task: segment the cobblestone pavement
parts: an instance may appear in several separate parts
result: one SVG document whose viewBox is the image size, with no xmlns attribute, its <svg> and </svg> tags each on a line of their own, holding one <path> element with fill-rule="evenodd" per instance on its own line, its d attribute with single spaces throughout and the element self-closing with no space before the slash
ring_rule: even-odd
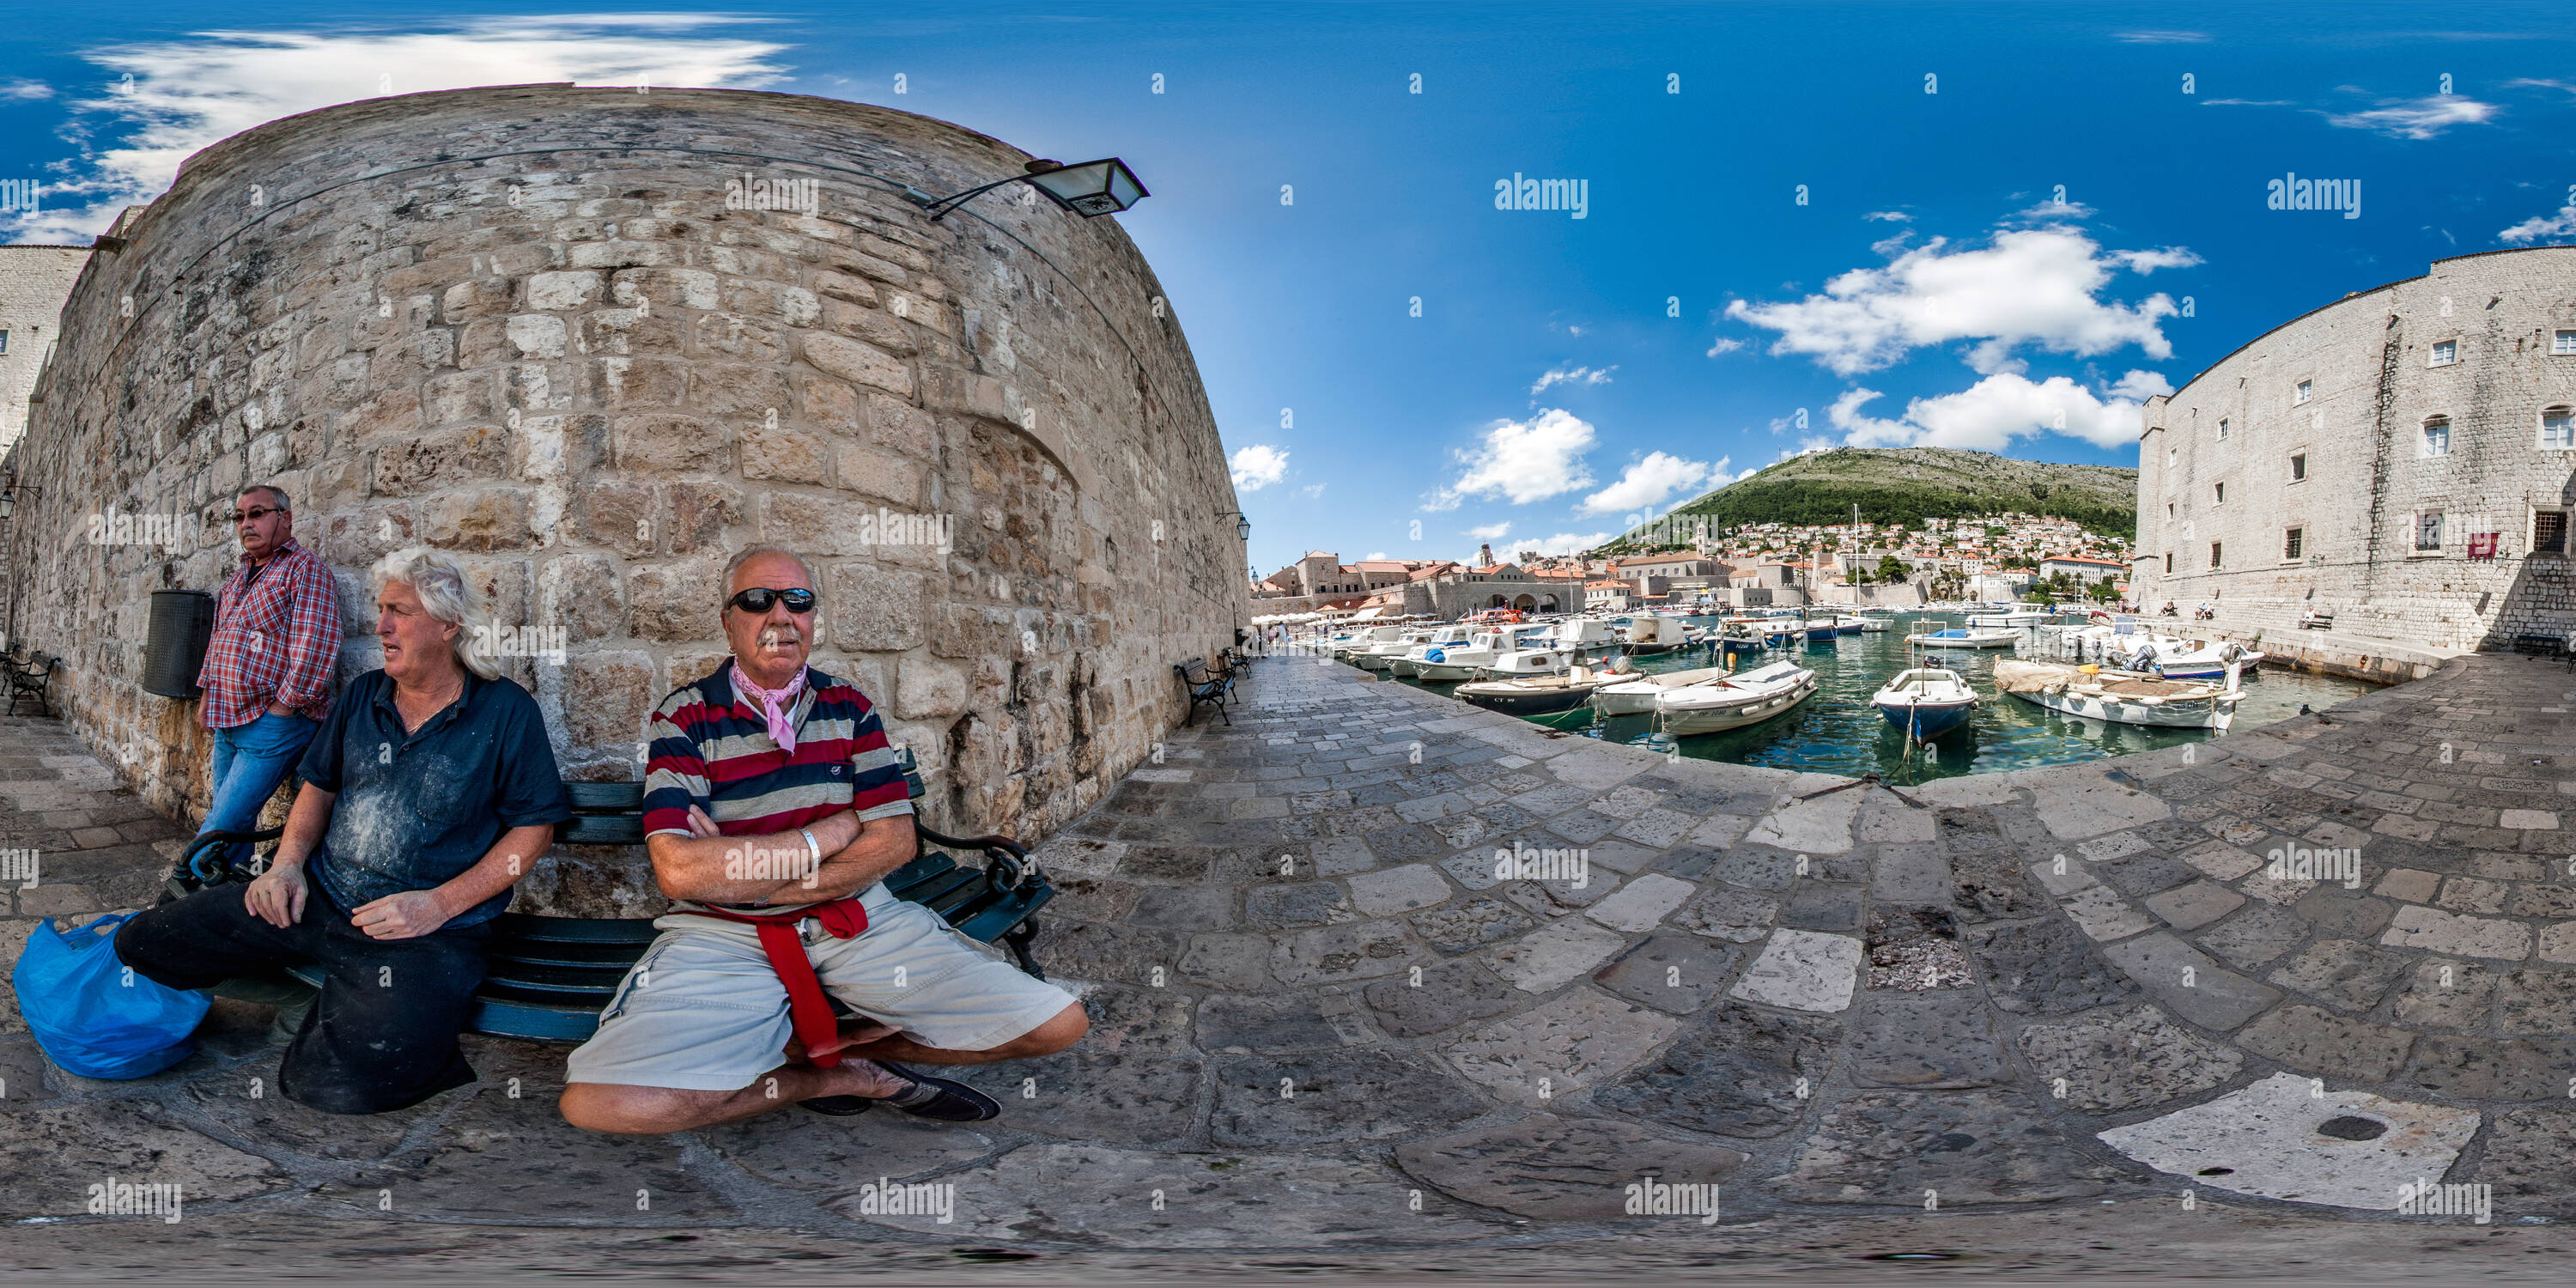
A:
<svg viewBox="0 0 2576 1288">
<path fill-rule="evenodd" d="M 998 1123 L 940 1129 L 881 1113 L 844 1123 L 797 1113 L 662 1141 L 594 1138 L 559 1121 L 560 1050 L 476 1040 L 481 1083 L 392 1116 L 330 1119 L 277 1098 L 265 1008 L 220 1002 L 197 1057 L 152 1080 L 94 1083 L 48 1069 L 10 1010 L 1 1039 L 0 1215 L 77 1217 L 90 1181 L 184 1179 L 190 1216 L 822 1231 L 878 1239 L 1088 1250 L 1509 1248 L 1655 1236 L 1683 1240 L 1901 1214 L 2156 1212 L 2129 1232 L 2191 1239 L 2189 1217 L 2469 1224 L 2471 1217 L 2397 1210 L 2411 1182 L 2491 1186 L 2493 1232 L 2564 1242 L 2530 1225 L 2576 1214 L 2576 887 L 2557 804 L 2576 791 L 2568 718 L 2576 677 L 2545 663 L 2482 655 L 2320 713 L 2187 749 L 1907 788 L 1679 759 L 1548 731 L 1306 657 L 1259 661 L 1227 724 L 1189 729 L 1039 853 L 1065 892 L 1046 914 L 1040 959 L 1084 991 L 1095 1029 L 1073 1052 L 966 1074 L 1007 1103 Z M 9 956 L 37 913 L 114 907 L 141 898 L 175 841 L 48 721 L 10 721 L 0 776 L 8 833 L 46 851 L 45 885 L 18 892 Z M 879 1211 L 881 1179 L 953 1185 L 950 1218 Z M 1719 1186 L 1722 1216 L 1632 1214 L 1631 1193 L 1690 1196 Z"/>
</svg>

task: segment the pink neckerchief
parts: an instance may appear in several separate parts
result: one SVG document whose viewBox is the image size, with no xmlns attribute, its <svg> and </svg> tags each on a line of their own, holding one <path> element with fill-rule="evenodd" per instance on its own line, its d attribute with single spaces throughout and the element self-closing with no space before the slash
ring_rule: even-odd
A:
<svg viewBox="0 0 2576 1288">
<path fill-rule="evenodd" d="M 797 697 L 804 689 L 806 669 L 802 667 L 782 688 L 773 691 L 763 689 L 750 680 L 737 660 L 733 666 L 733 680 L 738 691 L 750 697 L 764 716 L 768 733 L 781 750 L 792 754 L 796 745 L 796 732 L 791 716 Z"/>
</svg>

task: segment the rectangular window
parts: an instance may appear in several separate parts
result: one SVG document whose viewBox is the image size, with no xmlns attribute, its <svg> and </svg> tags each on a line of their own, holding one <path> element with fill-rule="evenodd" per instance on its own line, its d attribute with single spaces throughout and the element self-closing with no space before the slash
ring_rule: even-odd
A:
<svg viewBox="0 0 2576 1288">
<path fill-rule="evenodd" d="M 2568 513 L 2562 510 L 2542 510 L 2534 512 L 2531 552 L 2563 555 L 2567 553 Z"/>
<path fill-rule="evenodd" d="M 2176 516 L 2176 507 L 2174 503 L 2168 503 L 2167 508 L 2167 517 L 2169 521 L 2173 520 Z"/>
<path fill-rule="evenodd" d="M 2415 549 L 2419 551 L 2438 551 L 2442 546 L 2443 513 L 2439 511 L 2429 511 L 2418 514 L 2416 529 Z"/>
<path fill-rule="evenodd" d="M 0 330 L 0 354 L 6 354 L 9 331 L 4 330 Z"/>
<path fill-rule="evenodd" d="M 2213 541 L 2210 545 L 2209 569 L 2216 570 L 2222 567 L 2223 543 Z"/>
<path fill-rule="evenodd" d="M 2178 448 L 2169 448 L 2168 453 L 2168 466 L 2173 468 L 2178 462 Z"/>
<path fill-rule="evenodd" d="M 2576 355 L 2576 329 L 2558 329 L 2553 334 L 2551 353 L 2555 355 Z"/>
<path fill-rule="evenodd" d="M 2565 407 L 2552 407 L 2543 411 L 2540 447 L 2553 450 L 2576 448 L 2576 410 Z"/>
<path fill-rule="evenodd" d="M 2303 481 L 2307 475 L 2307 456 L 2303 453 L 2293 455 L 2290 459 L 2290 477 L 2293 482 Z"/>
<path fill-rule="evenodd" d="M 2163 556 L 2163 572 L 2168 575 L 2172 573 L 2173 569 L 2173 556 L 2171 552 L 2166 552 Z"/>
<path fill-rule="evenodd" d="M 2217 438 L 2222 442 L 2230 436 L 2230 420 L 2226 418 L 2221 418 L 2218 423 L 2217 430 Z"/>
<path fill-rule="evenodd" d="M 2309 380 L 2304 380 L 2297 383 L 2296 390 L 2295 403 L 2303 404 L 2311 400 L 2313 393 L 2313 382 Z"/>
<path fill-rule="evenodd" d="M 2214 485 L 2214 504 L 2224 504 L 2225 498 L 2225 485 L 2222 481 Z"/>
<path fill-rule="evenodd" d="M 2423 427 L 2423 441 L 2422 454 L 2427 457 L 2446 457 L 2450 450 L 2450 428 L 2446 418 L 2436 417 L 2428 420 Z"/>
<path fill-rule="evenodd" d="M 2457 341 L 2442 341 L 2432 345 L 2428 365 L 2436 367 L 2455 364 L 2457 360 Z"/>
<path fill-rule="evenodd" d="M 2303 557 L 2304 529 L 2295 527 L 2286 530 L 2283 558 L 2287 560 L 2296 560 Z"/>
</svg>

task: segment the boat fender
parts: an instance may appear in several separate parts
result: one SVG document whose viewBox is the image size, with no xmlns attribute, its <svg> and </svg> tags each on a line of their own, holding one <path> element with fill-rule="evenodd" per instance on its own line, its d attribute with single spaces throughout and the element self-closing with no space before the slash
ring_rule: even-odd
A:
<svg viewBox="0 0 2576 1288">
<path fill-rule="evenodd" d="M 2241 659 L 2245 650 L 2239 645 L 2233 642 L 2229 642 L 2220 649 L 2220 657 L 2222 661 L 2232 663 Z"/>
</svg>

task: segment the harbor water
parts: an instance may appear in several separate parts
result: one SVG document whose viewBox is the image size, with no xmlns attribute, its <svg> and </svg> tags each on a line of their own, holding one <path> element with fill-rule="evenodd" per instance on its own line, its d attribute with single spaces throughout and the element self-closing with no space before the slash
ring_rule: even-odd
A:
<svg viewBox="0 0 2576 1288">
<path fill-rule="evenodd" d="M 1814 672 L 1819 689 L 1806 702 L 1782 716 L 1742 729 L 1676 738 L 1677 754 L 1702 759 L 1853 776 L 1874 772 L 1899 783 L 2103 758 L 2230 736 L 2205 730 L 2148 727 L 2073 718 L 1999 692 L 1993 674 L 1996 660 L 2034 655 L 2013 649 L 1914 651 L 1910 662 L 1906 634 L 1955 624 L 1955 619 L 1907 614 L 1895 617 L 1889 629 L 1737 655 L 1738 671 L 1786 659 Z M 1979 703 L 1967 725 L 1911 749 L 1869 701 L 1890 678 L 1910 665 L 1945 667 L 1958 672 L 1978 694 Z M 2319 710 L 2375 688 L 2362 681 L 2269 667 L 2247 677 L 2231 733 L 2244 733 L 2297 714 L 2303 704 Z M 1638 742 L 1654 731 L 1654 715 L 1600 716 L 1588 706 L 1551 716 L 1529 717 L 1532 723 L 1615 742 Z M 1639 672 L 1652 674 L 1724 664 L 1715 651 L 1696 649 L 1635 660 Z M 1447 694 L 1456 683 L 1397 680 Z M 1692 623 L 1715 628 L 1718 618 L 1691 618 Z"/>
</svg>

